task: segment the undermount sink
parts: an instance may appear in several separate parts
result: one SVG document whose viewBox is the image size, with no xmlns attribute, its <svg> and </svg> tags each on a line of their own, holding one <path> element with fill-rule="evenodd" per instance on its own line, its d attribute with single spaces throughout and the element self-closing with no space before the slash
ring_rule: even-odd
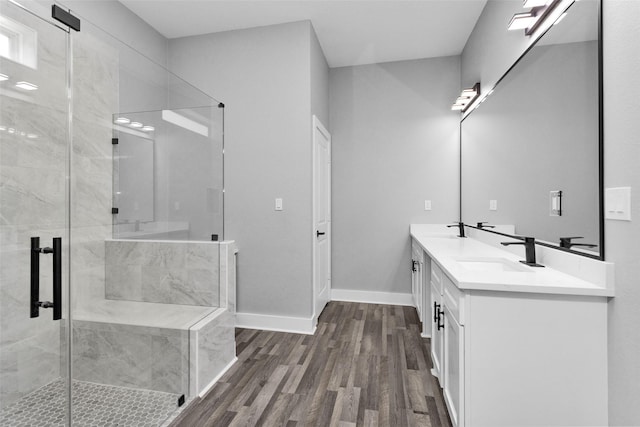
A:
<svg viewBox="0 0 640 427">
<path fill-rule="evenodd" d="M 529 272 L 530 270 L 525 266 L 515 261 L 508 260 L 503 258 L 459 258 L 461 259 L 456 259 L 457 263 L 463 268 L 470 271 L 483 272 Z"/>
</svg>

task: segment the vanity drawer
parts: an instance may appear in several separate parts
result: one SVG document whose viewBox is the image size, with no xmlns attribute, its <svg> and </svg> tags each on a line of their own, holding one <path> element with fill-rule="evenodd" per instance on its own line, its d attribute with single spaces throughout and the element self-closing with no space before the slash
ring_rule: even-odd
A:
<svg viewBox="0 0 640 427">
<path fill-rule="evenodd" d="M 454 284 L 450 278 L 443 274 L 444 289 L 443 298 L 444 304 L 449 310 L 455 319 L 460 325 L 464 325 L 464 302 L 465 294 Z"/>
<path fill-rule="evenodd" d="M 445 277 L 441 269 L 437 264 L 437 263 L 431 260 L 431 283 L 433 287 L 437 289 L 440 294 L 444 293 L 443 292 L 443 277 Z"/>
</svg>

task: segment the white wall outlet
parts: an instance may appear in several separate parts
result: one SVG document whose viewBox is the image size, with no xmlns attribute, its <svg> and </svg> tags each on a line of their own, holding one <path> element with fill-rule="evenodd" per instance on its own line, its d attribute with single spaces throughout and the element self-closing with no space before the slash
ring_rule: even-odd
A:
<svg viewBox="0 0 640 427">
<path fill-rule="evenodd" d="M 425 200 L 424 203 L 424 209 L 425 211 L 429 211 L 432 210 L 432 205 L 431 200 Z"/>
<path fill-rule="evenodd" d="M 609 188 L 605 189 L 605 219 L 631 221 L 631 187 L 620 187 L 616 188 Z"/>
<path fill-rule="evenodd" d="M 283 209 L 283 199 L 281 198 L 276 198 L 275 201 L 275 210 L 278 211 L 282 211 Z"/>
<path fill-rule="evenodd" d="M 489 210 L 494 211 L 498 210 L 497 209 L 497 200 L 490 200 L 489 203 Z"/>
</svg>

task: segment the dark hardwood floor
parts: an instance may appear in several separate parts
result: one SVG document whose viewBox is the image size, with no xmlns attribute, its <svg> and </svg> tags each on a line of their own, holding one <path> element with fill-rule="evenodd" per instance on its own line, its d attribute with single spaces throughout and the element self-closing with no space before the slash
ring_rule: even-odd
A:
<svg viewBox="0 0 640 427">
<path fill-rule="evenodd" d="M 416 311 L 411 307 L 339 302 L 330 302 L 321 315 L 316 334 L 307 335 L 240 329 L 236 330 L 238 362 L 221 378 L 205 397 L 194 402 L 172 425 L 183 427 L 206 426 L 400 426 L 451 426 L 438 382 L 430 373 L 429 340 L 420 338 L 420 327 Z"/>
</svg>

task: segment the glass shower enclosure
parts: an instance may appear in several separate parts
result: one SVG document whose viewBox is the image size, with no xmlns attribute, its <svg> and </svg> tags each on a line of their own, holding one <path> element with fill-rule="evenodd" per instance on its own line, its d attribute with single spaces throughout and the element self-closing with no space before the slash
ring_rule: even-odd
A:
<svg viewBox="0 0 640 427">
<path fill-rule="evenodd" d="M 223 105 L 85 19 L 79 33 L 51 18 L 52 5 L 39 1 L 0 0 L 0 425 L 70 426 L 101 425 L 160 426 L 173 416 L 181 405 L 194 395 L 190 329 L 219 306 L 218 247 L 210 241 L 223 239 Z"/>
</svg>

